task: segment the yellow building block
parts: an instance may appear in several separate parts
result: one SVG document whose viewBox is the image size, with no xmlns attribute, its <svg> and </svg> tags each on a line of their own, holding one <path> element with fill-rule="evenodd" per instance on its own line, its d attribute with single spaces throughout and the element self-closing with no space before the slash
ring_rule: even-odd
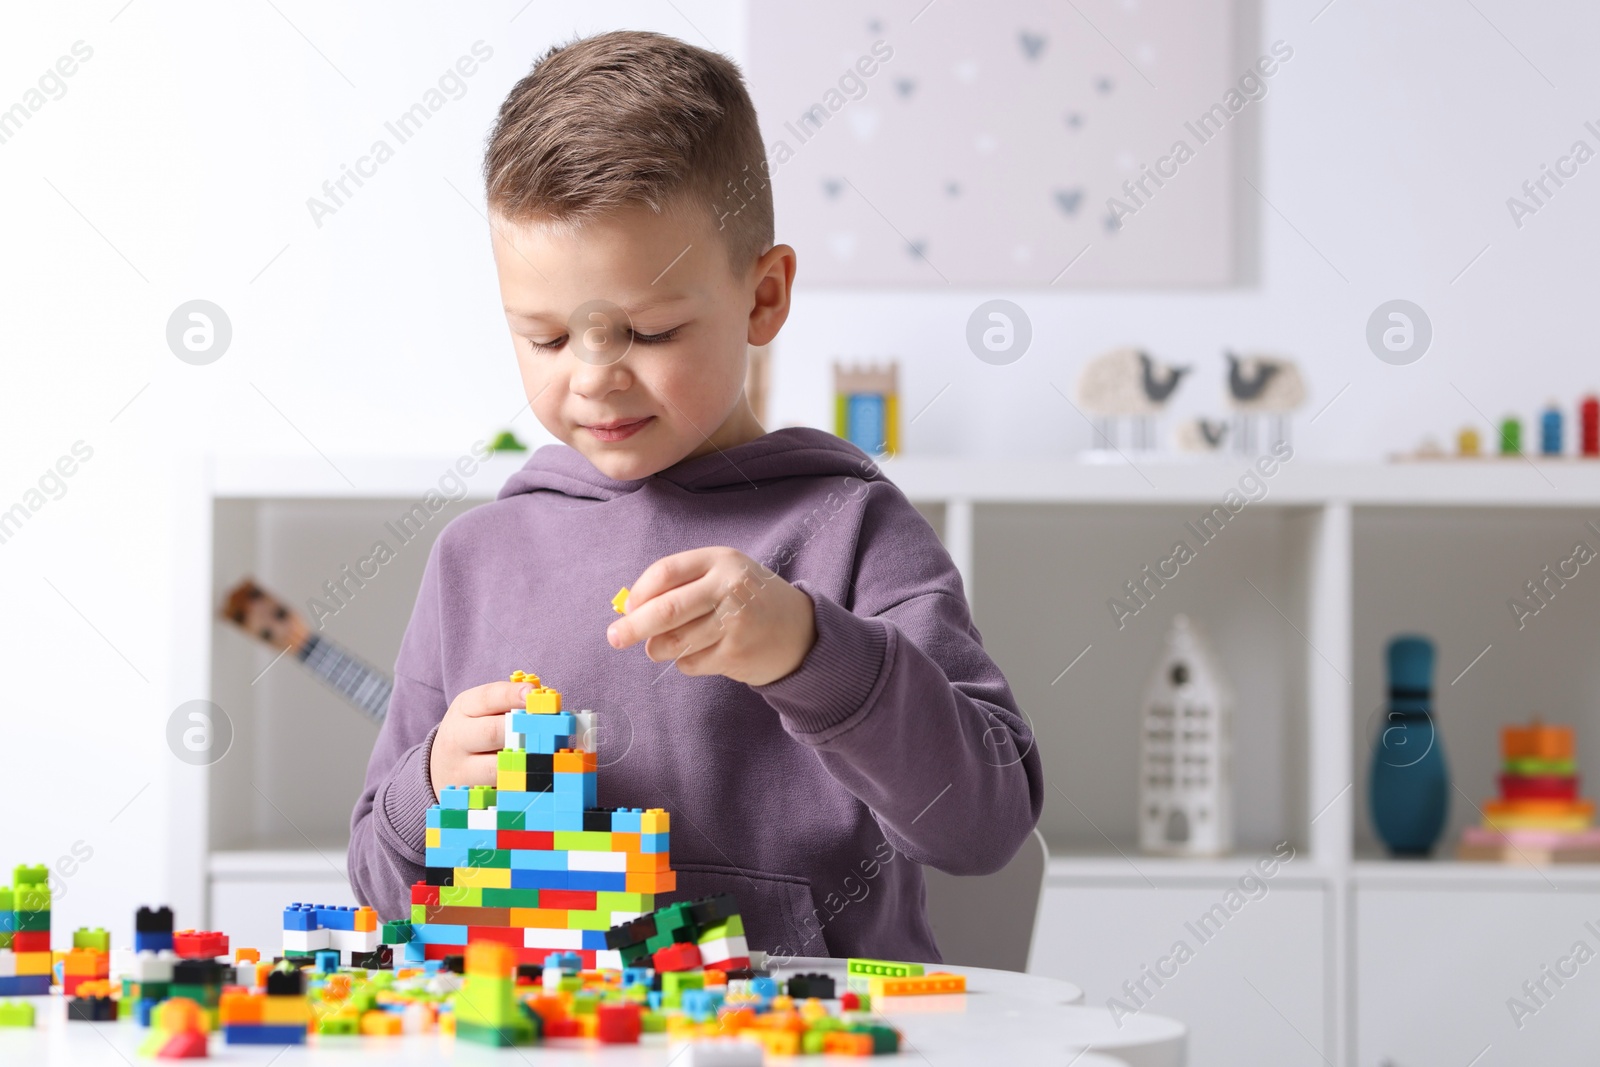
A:
<svg viewBox="0 0 1600 1067">
<path fill-rule="evenodd" d="M 474 868 L 456 867 L 453 882 L 458 887 L 493 888 L 511 889 L 511 870 L 507 868 Z"/>
<path fill-rule="evenodd" d="M 441 828 L 427 828 L 425 831 L 425 847 L 430 848 L 436 848 L 441 847 Z"/>
<path fill-rule="evenodd" d="M 670 815 L 662 808 L 649 808 L 641 816 L 641 833 L 661 833 L 668 832 L 670 828 Z"/>
<path fill-rule="evenodd" d="M 263 997 L 260 1020 L 262 1025 L 307 1025 L 311 1016 L 310 1006 L 304 996 L 286 995 L 267 995 Z"/>
<path fill-rule="evenodd" d="M 527 682 L 539 687 L 542 684 L 538 676 L 530 672 L 525 672 L 521 670 L 516 670 L 510 676 L 510 681 L 516 683 Z"/>
<path fill-rule="evenodd" d="M 14 953 L 16 976 L 48 975 L 52 970 L 52 954 L 47 951 Z"/>
<path fill-rule="evenodd" d="M 615 613 L 626 614 L 626 604 L 630 590 L 626 587 L 622 587 L 616 595 L 610 601 Z"/>
<path fill-rule="evenodd" d="M 527 696 L 526 709 L 529 714 L 553 714 L 561 712 L 561 694 L 556 690 L 544 687 L 539 687 L 530 691 Z"/>
</svg>

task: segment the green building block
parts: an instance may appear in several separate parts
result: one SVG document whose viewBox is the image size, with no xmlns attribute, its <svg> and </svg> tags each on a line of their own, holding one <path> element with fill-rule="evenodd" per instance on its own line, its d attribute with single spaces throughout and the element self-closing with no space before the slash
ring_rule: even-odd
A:
<svg viewBox="0 0 1600 1067">
<path fill-rule="evenodd" d="M 497 770 L 502 770 L 522 773 L 526 773 L 526 750 L 502 749 L 497 753 Z"/>
<path fill-rule="evenodd" d="M 661 1033 L 666 1031 L 667 1017 L 664 1013 L 650 1010 L 646 1010 L 640 1013 L 641 1032 L 648 1033 Z"/>
<path fill-rule="evenodd" d="M 385 921 L 382 927 L 382 944 L 401 944 L 408 943 L 413 939 L 414 933 L 411 923 L 396 921 Z"/>
<path fill-rule="evenodd" d="M 335 1012 L 323 1016 L 317 1021 L 316 1028 L 318 1033 L 323 1035 L 344 1036 L 356 1036 L 359 1032 L 359 1018 L 354 1012 Z"/>
<path fill-rule="evenodd" d="M 510 830 L 526 830 L 526 813 L 521 811 L 512 811 L 497 809 L 496 818 L 497 829 Z"/>
<path fill-rule="evenodd" d="M 49 932 L 51 928 L 50 922 L 51 912 L 47 910 L 35 911 L 18 909 L 14 913 L 16 917 L 16 932 Z"/>
<path fill-rule="evenodd" d="M 491 786 L 470 786 L 469 791 L 469 809 L 484 810 L 496 806 L 496 788 Z"/>
<path fill-rule="evenodd" d="M 451 828 L 464 829 L 468 828 L 468 814 L 466 809 L 448 809 L 441 809 L 440 819 L 442 828 Z"/>
<path fill-rule="evenodd" d="M 535 889 L 494 888 L 484 887 L 482 898 L 484 907 L 509 908 L 539 908 L 539 891 Z"/>
<path fill-rule="evenodd" d="M 879 977 L 919 977 L 924 975 L 924 967 L 920 964 L 889 961 L 867 958 L 850 958 L 847 962 L 847 974 Z"/>
<path fill-rule="evenodd" d="M 458 1018 L 456 1025 L 456 1035 L 458 1039 L 492 1047 L 513 1047 L 533 1042 L 533 1029 L 524 1019 L 518 1024 L 497 1027 L 471 1023 Z"/>
<path fill-rule="evenodd" d="M 25 886 L 48 887 L 48 868 L 42 864 L 35 865 L 19 865 L 14 868 L 13 885 L 19 889 Z"/>
<path fill-rule="evenodd" d="M 0 1027 L 21 1027 L 32 1028 L 35 1024 L 35 1009 L 32 1003 L 19 1001 L 0 1002 Z"/>
<path fill-rule="evenodd" d="M 573 996 L 571 1010 L 573 1015 L 591 1015 L 596 1014 L 598 1004 L 600 999 L 599 995 L 591 991 L 580 991 Z"/>
<path fill-rule="evenodd" d="M 662 1006 L 668 1008 L 681 1008 L 681 992 L 691 989 L 704 989 L 704 971 L 672 971 L 661 974 L 662 993 L 661 1002 Z"/>
<path fill-rule="evenodd" d="M 110 952 L 110 942 L 109 933 L 103 928 L 79 928 L 73 932 L 73 948 L 92 948 L 104 952 Z"/>
<path fill-rule="evenodd" d="M 48 889 L 36 886 L 19 886 L 14 891 L 14 910 L 18 912 L 29 911 L 46 912 L 50 910 L 51 897 Z"/>
<path fill-rule="evenodd" d="M 590 831 L 557 831 L 553 834 L 553 849 L 560 850 L 610 851 L 612 847 L 610 832 Z"/>
<path fill-rule="evenodd" d="M 482 888 L 474 886 L 440 886 L 440 906 L 458 906 L 477 907 L 482 906 Z"/>
<path fill-rule="evenodd" d="M 13 889 L 9 886 L 0 886 L 0 912 L 6 912 L 15 910 Z"/>
</svg>

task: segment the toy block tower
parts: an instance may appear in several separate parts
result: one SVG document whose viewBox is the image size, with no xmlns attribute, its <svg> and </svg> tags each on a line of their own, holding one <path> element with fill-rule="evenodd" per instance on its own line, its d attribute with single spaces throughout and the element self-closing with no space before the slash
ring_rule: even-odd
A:
<svg viewBox="0 0 1600 1067">
<path fill-rule="evenodd" d="M 446 786 L 426 816 L 426 879 L 412 888 L 412 939 L 404 945 L 405 960 L 413 962 L 464 954 L 469 942 L 496 941 L 511 949 L 518 964 L 542 964 L 550 953 L 575 952 L 584 968 L 621 967 L 620 953 L 606 945 L 607 930 L 655 910 L 655 895 L 676 888 L 668 849 L 669 817 L 664 810 L 598 808 L 594 712 L 564 712 L 559 691 L 543 686 L 536 675 L 516 671 L 510 680 L 534 683 L 524 710 L 506 714 L 506 746 L 497 757 L 497 786 Z"/>
<path fill-rule="evenodd" d="M 1593 827 L 1595 803 L 1579 796 L 1579 777 L 1575 761 L 1575 738 L 1572 726 L 1545 725 L 1536 718 L 1528 726 L 1512 725 L 1502 728 L 1502 772 L 1499 777 L 1500 796 L 1484 801 L 1482 826 L 1465 828 L 1458 851 L 1458 859 L 1496 861 L 1520 865 L 1600 861 L 1600 831 Z"/>
<path fill-rule="evenodd" d="M 52 979 L 52 955 L 50 949 L 51 895 L 48 883 L 48 869 L 42 865 L 15 867 L 12 887 L 0 887 L 0 947 L 0 985 L 0 996 L 45 995 L 49 993 Z"/>
</svg>

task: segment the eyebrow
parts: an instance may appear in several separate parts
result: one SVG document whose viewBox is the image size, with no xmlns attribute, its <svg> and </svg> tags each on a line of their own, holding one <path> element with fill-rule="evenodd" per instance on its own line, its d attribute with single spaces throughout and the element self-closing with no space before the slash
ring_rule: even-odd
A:
<svg viewBox="0 0 1600 1067">
<path fill-rule="evenodd" d="M 645 301 L 624 310 L 631 317 L 679 304 L 692 298 L 688 293 L 675 296 Z M 503 310 L 510 316 L 523 319 L 536 320 L 556 317 L 549 315 L 520 310 L 504 305 Z"/>
</svg>

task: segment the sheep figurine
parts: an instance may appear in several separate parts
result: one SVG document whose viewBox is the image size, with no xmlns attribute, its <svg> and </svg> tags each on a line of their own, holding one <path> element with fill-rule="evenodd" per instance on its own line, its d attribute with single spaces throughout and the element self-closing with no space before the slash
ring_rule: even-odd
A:
<svg viewBox="0 0 1600 1067">
<path fill-rule="evenodd" d="M 1289 440 L 1290 415 L 1306 401 L 1305 382 L 1297 364 L 1287 358 L 1269 355 L 1239 355 L 1228 350 L 1227 400 L 1234 413 L 1233 437 L 1235 450 L 1244 454 L 1253 454 L 1260 450 L 1256 435 L 1257 420 L 1263 416 L 1269 419 L 1267 448 Z"/>
<path fill-rule="evenodd" d="M 1079 376 L 1077 390 L 1080 407 L 1094 418 L 1095 439 L 1092 447 L 1098 450 L 1115 450 L 1118 446 L 1118 422 L 1123 419 L 1131 420 L 1131 448 L 1143 451 L 1153 448 L 1155 443 L 1154 417 L 1163 411 L 1184 376 L 1192 368 L 1170 366 L 1155 360 L 1146 352 L 1132 347 L 1121 347 L 1098 356 L 1085 365 Z"/>
</svg>

